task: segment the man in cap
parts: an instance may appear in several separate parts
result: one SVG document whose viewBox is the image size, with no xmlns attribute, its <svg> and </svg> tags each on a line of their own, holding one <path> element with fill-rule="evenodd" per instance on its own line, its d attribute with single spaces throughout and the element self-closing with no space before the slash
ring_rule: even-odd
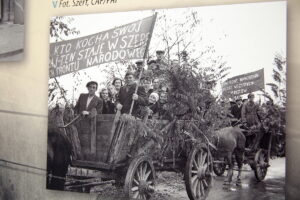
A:
<svg viewBox="0 0 300 200">
<path fill-rule="evenodd" d="M 138 114 L 139 106 L 146 106 L 147 104 L 147 95 L 143 86 L 138 86 L 137 93 L 135 93 L 135 90 L 137 86 L 137 84 L 135 81 L 134 73 L 132 71 L 128 71 L 125 76 L 125 85 L 120 89 L 117 101 L 117 109 L 121 111 L 122 115 L 124 113 L 128 113 L 130 112 L 131 104 L 134 99 L 134 103 L 133 107 L 131 115 L 135 116 L 139 115 Z M 143 61 L 138 61 L 137 63 L 136 61 L 137 67 L 142 68 L 139 70 L 142 70 L 143 65 Z"/>
<path fill-rule="evenodd" d="M 249 95 L 248 93 L 248 101 L 244 104 L 242 108 L 241 115 L 242 122 L 246 123 L 246 124 L 254 134 L 246 137 L 246 146 L 250 148 L 252 150 L 256 150 L 263 135 L 262 131 L 261 130 L 261 123 L 259 117 L 259 107 L 256 103 L 255 105 L 254 98 L 255 98 L 254 94 L 250 93 Z"/>
<path fill-rule="evenodd" d="M 150 94 L 151 94 L 153 90 L 151 84 L 151 77 L 153 77 L 153 73 L 151 69 L 150 71 L 149 68 L 146 70 L 144 70 L 142 76 L 140 80 L 140 86 L 143 86 L 145 89 L 146 94 L 147 92 L 147 98 L 148 98 Z"/>
<path fill-rule="evenodd" d="M 242 119 L 241 118 L 241 116 L 242 104 L 243 106 L 242 102 L 242 98 L 240 97 L 239 96 L 236 100 L 234 105 L 232 106 L 231 113 L 235 119 L 236 118 L 238 120 Z"/>
<path fill-rule="evenodd" d="M 148 67 L 148 70 L 152 70 L 154 73 L 156 71 L 158 67 L 157 64 L 156 60 L 151 60 L 147 63 Z"/>
<path fill-rule="evenodd" d="M 166 61 L 164 56 L 165 52 L 161 50 L 157 50 L 159 51 L 156 51 L 156 55 L 157 59 L 156 58 L 156 63 L 160 71 L 161 70 L 166 70 L 168 66 L 167 61 Z"/>
<path fill-rule="evenodd" d="M 98 87 L 98 83 L 94 81 L 91 81 L 86 84 L 87 90 L 88 88 L 88 93 L 84 93 L 80 94 L 79 98 L 74 108 L 75 115 L 76 114 L 81 114 L 85 116 L 89 116 L 92 117 L 98 114 L 101 114 L 102 112 L 102 106 L 103 104 L 101 99 L 95 95 L 95 91 L 96 92 Z"/>
<path fill-rule="evenodd" d="M 98 87 L 98 83 L 94 81 L 89 81 L 86 86 L 88 90 L 88 93 L 84 94 L 80 94 L 79 98 L 74 108 L 74 109 L 75 114 L 80 114 L 85 117 L 83 117 L 76 125 L 78 130 L 78 135 L 80 143 L 81 148 L 82 158 L 87 159 L 92 159 L 94 155 L 91 154 L 91 129 L 92 123 L 93 123 L 91 119 L 95 117 L 97 114 L 101 114 L 102 112 L 103 103 L 101 99 L 95 95 L 95 91 L 96 92 Z"/>
<path fill-rule="evenodd" d="M 248 93 L 248 102 L 246 102 L 242 108 L 241 113 L 242 122 L 247 123 L 248 127 L 257 126 L 261 125 L 260 124 L 259 115 L 258 116 L 259 111 L 259 107 L 256 103 L 255 105 L 254 98 L 255 98 L 254 94 L 250 93 L 249 95 Z"/>
</svg>

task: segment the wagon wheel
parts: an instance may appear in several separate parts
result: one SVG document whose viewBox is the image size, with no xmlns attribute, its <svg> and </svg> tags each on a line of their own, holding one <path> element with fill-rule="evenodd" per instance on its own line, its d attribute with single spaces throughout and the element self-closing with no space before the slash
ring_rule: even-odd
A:
<svg viewBox="0 0 300 200">
<path fill-rule="evenodd" d="M 226 164 L 223 158 L 222 160 L 220 159 L 216 159 L 217 162 L 214 162 L 213 165 L 213 169 L 214 173 L 218 176 L 222 176 L 224 173 L 226 169 Z"/>
<path fill-rule="evenodd" d="M 155 187 L 155 171 L 152 162 L 150 158 L 145 156 L 141 156 L 136 158 L 131 162 L 126 175 L 124 188 L 125 192 L 126 195 L 131 199 L 140 199 L 145 200 L 150 199 L 150 198 L 154 191 Z"/>
<path fill-rule="evenodd" d="M 255 161 L 255 166 L 254 170 L 255 176 L 258 181 L 260 181 L 264 180 L 265 176 L 266 176 L 269 165 L 268 156 L 268 154 L 266 150 L 261 149 L 255 154 L 255 158 L 254 163 Z"/>
<path fill-rule="evenodd" d="M 208 153 L 207 148 L 203 147 L 199 148 L 194 148 L 190 153 L 186 164 L 185 175 L 185 182 L 187 193 L 190 199 L 191 200 L 199 200 L 206 199 L 207 196 L 209 192 L 212 181 L 210 158 Z"/>
</svg>

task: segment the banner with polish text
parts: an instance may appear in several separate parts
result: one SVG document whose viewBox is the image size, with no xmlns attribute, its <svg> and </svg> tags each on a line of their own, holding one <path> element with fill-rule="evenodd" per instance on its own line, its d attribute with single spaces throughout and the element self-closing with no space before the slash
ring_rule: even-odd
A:
<svg viewBox="0 0 300 200">
<path fill-rule="evenodd" d="M 246 94 L 260 90 L 263 90 L 265 85 L 264 82 L 264 69 L 261 69 L 256 71 L 236 76 L 226 80 L 223 84 L 222 87 L 222 92 L 223 96 L 234 98 L 240 95 Z"/>
<path fill-rule="evenodd" d="M 52 78 L 60 76 L 105 63 L 133 59 L 140 59 L 144 58 L 146 52 L 150 41 L 156 16 L 154 15 L 122 26 L 120 26 L 109 30 L 86 36 L 70 40 L 63 41 L 50 44 L 50 56 L 49 77 Z"/>
</svg>

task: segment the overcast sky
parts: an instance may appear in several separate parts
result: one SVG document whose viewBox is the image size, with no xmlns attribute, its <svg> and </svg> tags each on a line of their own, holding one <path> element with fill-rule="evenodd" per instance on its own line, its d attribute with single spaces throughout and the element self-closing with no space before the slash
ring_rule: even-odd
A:
<svg viewBox="0 0 300 200">
<path fill-rule="evenodd" d="M 220 6 L 198 7 L 191 8 L 198 12 L 198 16 L 202 19 L 201 27 L 201 32 L 203 39 L 199 47 L 207 45 L 214 45 L 217 55 L 223 56 L 228 66 L 231 67 L 229 76 L 227 78 L 263 68 L 265 69 L 265 83 L 272 81 L 271 75 L 273 64 L 274 54 L 279 53 L 286 57 L 286 1 L 281 2 L 255 3 Z M 152 15 L 153 11 L 149 10 L 147 11 L 140 11 L 116 13 L 93 14 L 72 16 L 74 19 L 73 26 L 80 30 L 80 35 L 72 36 L 66 39 L 71 39 L 92 34 L 141 19 Z M 70 99 L 73 84 L 72 75 L 65 75 L 58 78 L 63 87 L 70 91 L 67 95 Z M 91 79 L 101 82 L 102 75 L 93 67 L 84 71 L 90 75 Z M 175 19 L 181 20 L 181 14 L 185 8 L 179 9 L 171 9 L 165 12 L 168 15 Z M 162 43 L 153 37 L 150 46 L 152 50 L 163 48 Z M 85 83 L 90 80 L 84 77 L 82 85 L 74 96 L 78 99 L 79 93 L 86 92 Z M 159 14 L 162 10 L 156 10 Z"/>
</svg>

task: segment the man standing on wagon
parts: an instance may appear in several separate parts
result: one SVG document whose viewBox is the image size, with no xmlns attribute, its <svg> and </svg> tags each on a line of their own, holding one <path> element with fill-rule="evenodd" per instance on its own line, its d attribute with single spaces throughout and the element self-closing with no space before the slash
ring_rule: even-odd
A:
<svg viewBox="0 0 300 200">
<path fill-rule="evenodd" d="M 89 81 L 86 86 L 88 90 L 88 93 L 84 94 L 80 94 L 79 98 L 74 108 L 74 110 L 75 114 L 79 114 L 83 116 L 83 117 L 77 124 L 77 128 L 79 133 L 78 135 L 80 143 L 81 148 L 82 158 L 86 160 L 91 160 L 93 159 L 93 155 L 91 153 L 91 133 L 92 133 L 91 129 L 92 121 L 91 119 L 95 117 L 97 114 L 101 114 L 102 112 L 103 103 L 101 99 L 95 95 L 95 94 L 97 90 L 98 86 L 97 82 L 93 81 Z"/>
<path fill-rule="evenodd" d="M 247 123 L 247 125 L 249 128 L 254 126 L 258 128 L 260 127 L 261 123 L 259 117 L 259 107 L 254 101 L 254 94 L 250 93 L 249 95 L 248 93 L 248 102 L 242 107 L 241 114 L 241 118 L 244 123 Z"/>
<path fill-rule="evenodd" d="M 146 106 L 147 104 L 147 95 L 143 86 L 137 86 L 137 84 L 135 81 L 134 74 L 132 71 L 128 71 L 125 76 L 125 85 L 120 89 L 117 101 L 117 109 L 122 111 L 121 112 L 122 114 L 125 113 L 129 114 L 131 106 L 133 100 L 134 100 L 134 104 L 133 106 L 132 113 L 130 113 L 134 116 L 137 116 L 139 112 L 139 106 Z M 143 66 L 143 62 L 141 61 L 137 61 L 139 62 L 136 62 L 138 68 Z M 138 93 L 135 93 L 136 87 L 138 87 L 137 92 Z"/>
<path fill-rule="evenodd" d="M 249 142 L 253 144 L 249 147 L 252 148 L 254 150 L 258 147 L 261 137 L 262 139 L 263 133 L 261 130 L 261 125 L 259 113 L 259 105 L 255 104 L 254 99 L 255 95 L 251 93 L 249 94 L 248 95 L 248 102 L 245 103 L 242 108 L 241 115 L 242 122 L 247 124 L 248 127 L 253 131 L 255 131 L 254 138 L 252 138 L 252 140 L 250 135 L 250 140 L 248 136 L 246 141 L 247 145 L 248 147 L 249 145 Z M 251 140 L 253 141 L 248 141 Z"/>
<path fill-rule="evenodd" d="M 240 97 L 238 97 L 235 102 L 236 103 L 232 106 L 231 111 L 231 113 L 234 117 L 235 118 L 238 120 L 242 119 L 241 118 L 242 106 L 243 106 L 242 102 L 242 98 Z"/>
<path fill-rule="evenodd" d="M 80 94 L 79 98 L 74 108 L 75 114 L 83 114 L 81 115 L 92 117 L 98 114 L 100 114 L 102 113 L 102 109 L 103 103 L 101 99 L 95 95 L 95 91 L 96 92 L 98 87 L 98 83 L 94 81 L 89 81 L 86 86 L 88 90 L 88 93 L 84 94 Z"/>
</svg>

